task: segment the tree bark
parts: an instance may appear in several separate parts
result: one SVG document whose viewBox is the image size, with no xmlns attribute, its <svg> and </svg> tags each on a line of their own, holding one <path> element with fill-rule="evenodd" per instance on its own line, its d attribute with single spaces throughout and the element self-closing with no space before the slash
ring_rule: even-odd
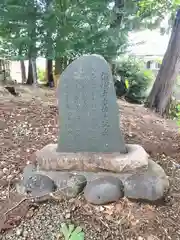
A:
<svg viewBox="0 0 180 240">
<path fill-rule="evenodd" d="M 29 59 L 28 72 L 28 76 L 26 84 L 31 85 L 33 84 L 33 72 L 32 63 L 31 59 Z"/>
<path fill-rule="evenodd" d="M 36 60 L 34 59 L 31 60 L 32 67 L 33 81 L 34 86 L 37 86 L 38 85 L 37 78 L 37 73 Z"/>
<path fill-rule="evenodd" d="M 22 82 L 23 84 L 26 83 L 26 71 L 25 67 L 24 60 L 20 60 L 21 70 Z"/>
<path fill-rule="evenodd" d="M 53 87 L 54 85 L 53 70 L 53 63 L 52 59 L 47 59 L 46 64 L 47 79 L 48 80 L 47 83 L 49 87 Z"/>
<path fill-rule="evenodd" d="M 173 89 L 173 87 L 177 78 L 180 68 L 180 8 L 177 12 L 176 18 L 173 27 L 168 47 L 166 53 L 165 53 L 163 61 L 150 94 L 147 100 L 146 106 L 150 108 L 154 109 L 162 116 L 166 114 L 168 105 L 170 101 Z"/>
<path fill-rule="evenodd" d="M 62 71 L 63 58 L 62 60 L 62 58 L 56 58 L 55 61 L 55 75 L 60 75 Z"/>
<path fill-rule="evenodd" d="M 36 44 L 37 39 L 36 32 L 37 24 L 36 26 L 37 18 L 36 20 L 37 8 L 37 2 L 34 0 L 32 1 L 31 2 L 31 6 L 33 9 L 34 16 L 35 18 L 33 24 L 33 25 L 30 29 L 28 33 L 28 35 L 31 39 L 31 40 L 28 51 L 29 66 L 28 67 L 28 76 L 26 84 L 30 85 L 35 84 L 36 84 L 37 80 L 36 62 L 37 53 Z"/>
<path fill-rule="evenodd" d="M 37 75 L 36 64 L 36 60 L 34 59 L 29 59 L 28 72 L 28 76 L 26 84 L 30 85 L 35 84 L 33 85 L 37 85 Z"/>
</svg>

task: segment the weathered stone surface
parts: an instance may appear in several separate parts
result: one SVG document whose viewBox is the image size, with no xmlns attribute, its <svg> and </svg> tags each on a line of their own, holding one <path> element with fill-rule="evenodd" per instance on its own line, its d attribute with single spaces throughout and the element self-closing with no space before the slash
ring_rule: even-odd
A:
<svg viewBox="0 0 180 240">
<path fill-rule="evenodd" d="M 153 161 L 149 159 L 149 164 L 148 171 L 147 171 L 143 173 L 138 173 L 127 178 L 125 182 L 124 181 L 125 192 L 125 196 L 126 196 L 133 199 L 140 199 L 144 200 L 155 201 L 161 199 L 165 194 L 169 187 L 169 181 L 163 169 L 157 164 Z"/>
<path fill-rule="evenodd" d="M 84 194 L 86 200 L 91 203 L 97 205 L 107 204 L 112 202 L 116 202 L 117 201 L 124 196 L 124 189 L 122 181 L 120 179 L 110 176 L 105 176 L 107 177 L 100 178 L 92 181 L 85 187 Z"/>
<path fill-rule="evenodd" d="M 55 191 L 57 187 L 56 186 L 53 180 L 51 179 L 47 176 L 39 174 L 32 174 L 34 175 L 30 176 L 24 184 L 27 193 L 29 193 L 34 197 L 40 197 L 44 195 L 48 194 Z"/>
<path fill-rule="evenodd" d="M 27 164 L 29 165 L 26 165 L 23 171 L 23 181 L 24 185 L 29 178 L 30 177 L 31 177 L 33 173 L 36 173 L 36 166 L 32 164 Z"/>
<path fill-rule="evenodd" d="M 87 182 L 92 182 L 90 181 L 94 180 L 105 177 L 110 176 L 117 178 L 118 178 L 123 182 L 129 177 L 133 174 L 132 173 L 130 174 L 127 173 L 123 174 L 108 172 L 95 172 L 77 171 L 73 171 L 69 172 L 65 171 L 43 171 L 41 170 L 37 172 L 40 174 L 46 175 L 48 176 L 55 182 L 57 186 L 62 186 L 60 185 L 62 180 L 65 179 L 69 178 L 69 175 L 73 174 L 77 175 L 81 175 L 85 176 Z"/>
<path fill-rule="evenodd" d="M 22 181 L 21 181 L 17 183 L 16 184 L 16 191 L 20 194 L 25 195 L 27 194 L 26 183 L 30 177 L 32 177 L 35 173 L 36 175 L 36 166 L 32 164 L 27 164 L 29 165 L 26 165 L 23 171 L 22 177 Z"/>
<path fill-rule="evenodd" d="M 102 56 L 96 55 L 85 55 L 77 59 L 70 64 L 61 75 L 61 80 L 58 89 L 58 98 L 60 130 L 59 129 L 58 152 L 117 152 L 126 153 L 127 151 L 122 134 L 119 128 L 119 119 L 118 115 L 119 113 L 111 70 L 109 65 Z"/>
<path fill-rule="evenodd" d="M 139 171 L 137 174 L 131 173 L 124 173 L 102 172 L 104 171 L 98 172 L 76 171 L 71 171 L 72 174 L 76 173 L 78 175 L 84 175 L 87 180 L 88 183 L 95 180 L 97 181 L 100 178 L 113 177 L 118 178 L 123 182 L 124 186 L 124 192 L 126 197 L 134 199 L 142 199 L 146 200 L 153 201 L 160 199 L 164 196 L 164 194 L 169 187 L 169 183 L 168 178 L 165 173 L 163 169 L 157 164 L 153 161 L 149 159 L 148 169 L 143 171 Z M 39 172 L 48 176 L 55 181 L 55 182 L 59 187 L 58 181 L 60 182 L 68 176 L 69 172 L 61 171 L 41 171 Z"/>
<path fill-rule="evenodd" d="M 84 152 L 80 153 L 79 152 L 75 153 L 61 153 L 56 151 L 58 145 L 54 144 L 50 144 L 41 149 L 40 151 L 36 152 L 36 156 L 39 169 L 44 170 L 66 170 L 89 171 L 96 171 L 96 172 L 105 170 L 120 173 L 133 173 L 147 169 L 148 165 L 148 160 L 149 156 L 143 148 L 139 145 L 131 144 L 127 144 L 128 154 L 112 153 L 88 153 Z"/>
<path fill-rule="evenodd" d="M 80 193 L 82 192 L 87 183 L 86 177 L 84 175 L 80 174 L 71 173 L 67 172 L 49 171 L 38 171 L 38 173 L 49 177 L 54 181 L 57 187 L 58 194 L 61 195 L 68 197 L 66 198 L 71 198 L 75 197 Z"/>
</svg>

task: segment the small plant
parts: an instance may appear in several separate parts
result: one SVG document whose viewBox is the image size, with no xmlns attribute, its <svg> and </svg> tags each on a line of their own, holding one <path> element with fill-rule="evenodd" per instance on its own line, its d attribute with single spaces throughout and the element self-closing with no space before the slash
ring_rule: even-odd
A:
<svg viewBox="0 0 180 240">
<path fill-rule="evenodd" d="M 81 227 L 79 227 L 79 226 L 75 228 L 76 227 L 72 224 L 68 225 L 68 226 L 64 223 L 62 224 L 61 225 L 60 232 L 63 234 L 64 238 L 64 240 L 83 240 L 85 239 L 84 232 L 83 232 Z"/>
<path fill-rule="evenodd" d="M 45 72 L 45 70 L 38 68 L 37 71 L 38 79 L 41 84 L 46 84 L 47 82 L 45 75 L 46 75 Z"/>
<path fill-rule="evenodd" d="M 177 114 L 176 112 L 177 118 L 177 124 L 179 128 L 179 132 L 180 130 L 180 104 L 177 104 Z"/>
</svg>

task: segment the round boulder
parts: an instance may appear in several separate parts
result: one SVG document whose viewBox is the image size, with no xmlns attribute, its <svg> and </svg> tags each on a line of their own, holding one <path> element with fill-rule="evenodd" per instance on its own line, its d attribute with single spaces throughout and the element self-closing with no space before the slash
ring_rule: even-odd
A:
<svg viewBox="0 0 180 240">
<path fill-rule="evenodd" d="M 169 181 L 163 169 L 156 163 L 150 159 L 149 160 L 149 165 L 148 170 L 142 173 L 138 173 L 127 178 L 124 183 L 125 192 L 125 196 L 131 199 L 154 201 L 156 201 L 162 199 L 168 191 L 169 189 Z"/>
<path fill-rule="evenodd" d="M 68 172 L 56 171 L 39 171 L 38 173 L 49 177 L 50 178 L 54 181 L 57 187 L 57 191 L 56 192 L 57 197 L 65 196 L 67 198 L 72 198 L 77 197 L 77 195 L 81 193 L 84 189 L 87 183 L 86 177 L 82 174 L 77 174 Z"/>
<path fill-rule="evenodd" d="M 121 180 L 115 177 L 111 176 L 106 176 L 94 180 L 89 183 L 85 188 L 84 193 L 85 199 L 89 202 L 96 205 L 102 205 L 117 201 L 124 196 L 124 188 L 123 184 Z"/>
<path fill-rule="evenodd" d="M 75 197 L 82 192 L 87 183 L 87 181 L 85 177 L 86 176 L 80 175 L 69 174 L 69 175 L 68 179 L 64 182 L 65 183 L 61 185 L 62 187 L 62 191 L 68 199 L 69 198 L 73 198 Z"/>
<path fill-rule="evenodd" d="M 35 173 L 36 173 L 36 166 L 32 164 L 27 164 L 24 169 L 23 172 L 23 176 L 22 174 L 23 178 L 23 184 L 25 185 L 26 182 L 29 178 L 30 177 Z"/>
<path fill-rule="evenodd" d="M 47 176 L 39 174 L 34 174 L 28 178 L 25 183 L 25 188 L 27 193 L 29 193 L 34 197 L 40 197 L 53 192 L 55 191 L 57 187 L 56 186 L 53 180 L 51 179 Z"/>
</svg>

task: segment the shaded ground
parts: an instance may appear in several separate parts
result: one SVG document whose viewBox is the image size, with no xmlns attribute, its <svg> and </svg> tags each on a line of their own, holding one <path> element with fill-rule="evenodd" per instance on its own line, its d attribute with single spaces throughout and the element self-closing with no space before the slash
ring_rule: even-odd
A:
<svg viewBox="0 0 180 240">
<path fill-rule="evenodd" d="M 24 88 L 17 90 L 21 93 L 21 97 L 14 97 L 0 87 L 0 198 L 0 239 L 58 239 L 58 229 L 61 222 L 72 222 L 83 227 L 86 235 L 86 240 L 95 239 L 136 239 L 141 240 L 146 239 L 150 240 L 163 239 L 180 239 L 180 173 L 178 161 L 180 165 L 180 135 L 176 126 L 176 123 L 168 120 L 163 120 L 153 113 L 142 106 L 132 105 L 119 100 L 121 125 L 123 129 L 127 143 L 139 143 L 149 152 L 155 161 L 159 163 L 163 167 L 170 178 L 171 184 L 171 191 L 163 203 L 159 206 L 132 202 L 126 199 L 115 204 L 102 207 L 97 207 L 89 205 L 82 199 L 76 199 L 70 202 L 65 201 L 35 206 L 28 200 L 24 199 L 15 193 L 14 186 L 17 180 L 21 176 L 21 172 L 27 161 L 33 161 L 33 152 L 41 148 L 47 144 L 57 141 L 58 128 L 57 119 L 58 114 L 56 103 L 55 92 L 51 90 Z M 26 236 L 17 234 L 18 230 L 26 228 Z M 4 231 L 21 222 L 20 227 L 2 233 Z"/>
</svg>

